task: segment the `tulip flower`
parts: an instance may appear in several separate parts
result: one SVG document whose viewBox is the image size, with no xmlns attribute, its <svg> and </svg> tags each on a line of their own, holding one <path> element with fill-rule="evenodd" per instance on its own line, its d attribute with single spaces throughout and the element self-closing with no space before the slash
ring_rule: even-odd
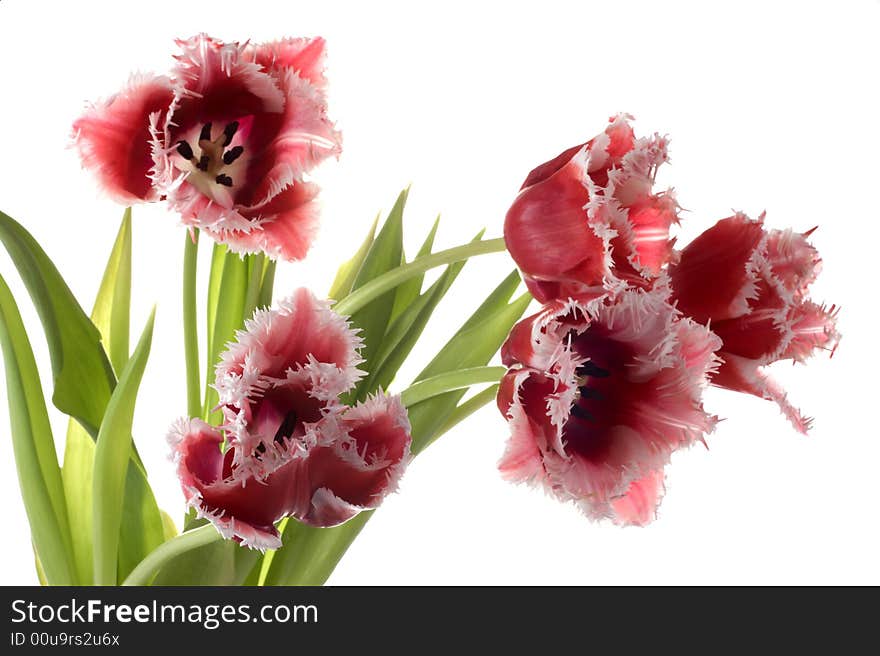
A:
<svg viewBox="0 0 880 656">
<path fill-rule="evenodd" d="M 323 39 L 292 39 L 260 45 L 226 43 L 201 35 L 177 42 L 181 50 L 170 76 L 141 75 L 133 77 L 123 91 L 89 108 L 74 124 L 74 140 L 86 168 L 92 169 L 107 194 L 125 204 L 164 200 L 181 215 L 184 225 L 200 228 L 239 253 L 265 252 L 272 257 L 294 260 L 304 258 L 317 228 L 316 187 L 303 176 L 326 157 L 340 153 L 340 137 L 327 117 L 323 73 Z"/>
<path fill-rule="evenodd" d="M 177 421 L 168 437 L 186 502 L 224 534 L 256 549 L 280 547 L 280 538 L 274 523 L 285 516 L 313 526 L 326 527 L 343 523 L 365 509 L 375 508 L 394 490 L 410 459 L 410 423 L 400 398 L 379 393 L 352 407 L 343 405 L 338 396 L 352 388 L 360 373 L 357 369 L 359 341 L 347 321 L 302 288 L 271 310 L 260 310 L 223 355 L 217 370 L 216 382 L 226 423 L 217 429 L 197 419 Z"/>
<path fill-rule="evenodd" d="M 821 261 L 817 252 L 806 240 L 812 232 L 798 233 L 788 230 L 766 230 L 763 215 L 754 221 L 741 213 L 719 221 L 681 250 L 679 262 L 669 269 L 673 296 L 679 310 L 710 328 L 723 342 L 719 354 L 724 362 L 710 380 L 715 385 L 775 401 L 797 430 L 806 433 L 811 422 L 789 402 L 784 391 L 762 368 L 779 360 L 804 361 L 819 349 L 833 352 L 840 336 L 836 328 L 837 309 L 816 304 L 807 297 L 808 289 L 820 270 Z"/>
<path fill-rule="evenodd" d="M 504 234 L 509 252 L 518 265 L 531 292 L 541 302 L 589 294 L 597 288 L 615 289 L 626 283 L 648 287 L 670 259 L 673 241 L 668 237 L 671 225 L 678 222 L 678 206 L 671 190 L 654 194 L 653 186 L 657 168 L 667 160 L 667 142 L 663 137 L 636 138 L 625 114 L 613 118 L 605 131 L 584 144 L 575 146 L 536 168 L 529 174 L 506 216 Z"/>
<path fill-rule="evenodd" d="M 651 521 L 663 493 L 663 470 L 674 450 L 688 446 L 713 430 L 716 419 L 702 410 L 701 397 L 708 373 L 718 364 L 714 352 L 721 342 L 706 328 L 680 315 L 667 301 L 667 291 L 659 288 L 649 291 L 630 288 L 612 300 L 597 294 L 592 300 L 554 301 L 515 327 L 501 355 L 509 368 L 498 393 L 498 407 L 509 422 L 511 435 L 499 466 L 506 479 L 538 485 L 559 500 L 574 502 L 591 519 L 609 518 L 619 524 L 643 525 Z"/>
</svg>

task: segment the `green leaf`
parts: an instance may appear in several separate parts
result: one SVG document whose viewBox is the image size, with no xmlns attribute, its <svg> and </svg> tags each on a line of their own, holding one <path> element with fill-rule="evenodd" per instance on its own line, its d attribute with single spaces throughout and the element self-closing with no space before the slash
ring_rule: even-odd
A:
<svg viewBox="0 0 880 656">
<path fill-rule="evenodd" d="M 169 540 L 178 535 L 178 532 L 173 520 L 165 511 L 160 511 L 163 529 L 163 535 L 164 541 Z"/>
<path fill-rule="evenodd" d="M 131 282 L 131 251 L 132 243 L 131 220 L 131 208 L 126 208 L 122 221 L 101 282 L 91 316 L 92 321 L 101 333 L 104 346 L 114 370 L 118 375 L 124 367 L 129 357 L 129 329 Z"/>
<path fill-rule="evenodd" d="M 42 321 L 49 349 L 54 381 L 53 403 L 61 411 L 78 419 L 90 434 L 96 435 L 115 382 L 112 367 L 101 344 L 101 335 L 85 314 L 54 265 L 30 234 L 19 223 L 0 211 L 0 236 L 27 288 Z"/>
<path fill-rule="evenodd" d="M 155 586 L 197 586 L 242 585 L 249 579 L 253 569 L 257 567 L 262 554 L 258 551 L 242 547 L 233 541 L 224 540 L 214 542 L 180 554 L 160 569 L 152 583 Z M 204 521 L 194 523 L 189 529 L 204 525 Z"/>
<path fill-rule="evenodd" d="M 400 194 L 388 217 L 370 248 L 352 286 L 352 291 L 356 290 L 374 278 L 400 265 L 402 254 L 402 221 L 408 190 L 404 190 Z M 395 292 L 391 289 L 351 315 L 351 325 L 361 329 L 360 336 L 365 340 L 361 355 L 365 361 L 361 368 L 369 371 L 385 333 L 394 303 Z M 360 386 L 357 393 L 359 398 L 363 397 Z"/>
<path fill-rule="evenodd" d="M 242 328 L 248 284 L 248 262 L 235 253 L 228 252 L 225 246 L 217 244 L 214 249 L 209 286 L 208 309 L 208 353 L 206 379 L 205 400 L 203 408 L 203 418 L 214 426 L 220 422 L 221 416 L 219 412 L 211 412 L 218 402 L 217 392 L 209 385 L 215 380 L 214 369 L 227 343 L 234 339 L 235 331 Z"/>
<path fill-rule="evenodd" d="M 376 229 L 381 215 L 377 215 L 365 239 L 352 258 L 342 264 L 337 271 L 335 278 L 328 293 L 328 298 L 337 301 L 346 296 L 351 290 L 355 282 L 357 276 L 374 240 Z"/>
<path fill-rule="evenodd" d="M 396 319 L 419 297 L 421 291 L 424 278 L 424 274 L 414 277 L 398 286 L 395 292 L 395 300 L 389 320 L 389 324 L 393 324 Z M 421 247 L 415 259 L 428 255 L 432 252 L 433 245 L 439 225 L 440 217 L 438 216 Z"/>
<path fill-rule="evenodd" d="M 95 443 L 92 437 L 73 419 L 69 419 L 65 447 L 62 476 L 71 533 L 73 554 L 78 580 L 83 584 L 90 585 L 94 579 L 93 572 L 94 559 L 92 546 L 93 534 L 93 521 L 92 492 Z"/>
<path fill-rule="evenodd" d="M 124 498 L 127 490 L 126 479 L 131 449 L 131 431 L 137 394 L 150 351 L 155 311 L 152 311 L 136 349 L 123 371 L 118 384 L 109 401 L 104 419 L 101 425 L 96 443 L 93 484 L 94 578 L 95 585 L 113 585 L 117 583 L 119 556 L 120 531 L 123 527 L 123 520 L 130 521 L 131 517 L 123 517 Z"/>
<path fill-rule="evenodd" d="M 33 550 L 34 555 L 34 559 L 35 569 L 37 574 L 38 580 L 41 586 L 47 586 L 49 585 L 42 565 L 39 558 L 35 548 Z"/>
<path fill-rule="evenodd" d="M 0 343 L 4 357 L 13 449 L 22 496 L 31 529 L 32 541 L 48 582 L 54 585 L 70 585 L 76 583 L 76 571 L 72 556 L 72 548 L 62 481 L 39 375 L 30 344 L 15 301 L 5 281 L 0 276 Z"/>
</svg>

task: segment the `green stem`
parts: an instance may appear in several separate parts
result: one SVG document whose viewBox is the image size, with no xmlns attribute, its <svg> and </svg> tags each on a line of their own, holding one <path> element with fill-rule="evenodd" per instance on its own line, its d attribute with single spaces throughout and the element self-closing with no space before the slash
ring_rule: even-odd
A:
<svg viewBox="0 0 880 656">
<path fill-rule="evenodd" d="M 373 279 L 357 289 L 334 305 L 334 309 L 337 313 L 350 316 L 370 302 L 409 279 L 421 274 L 432 268 L 468 259 L 473 256 L 506 251 L 506 246 L 503 237 L 489 240 L 478 241 L 420 257 L 410 263 L 399 266 Z"/>
<path fill-rule="evenodd" d="M 198 528 L 183 533 L 165 542 L 150 553 L 140 562 L 123 582 L 122 586 L 141 586 L 148 585 L 154 575 L 167 563 L 181 554 L 220 540 L 221 536 L 212 524 L 206 524 Z"/>
<path fill-rule="evenodd" d="M 183 323 L 187 389 L 187 412 L 190 417 L 199 417 L 201 413 L 201 403 L 197 324 L 196 287 L 197 259 L 199 232 L 196 228 L 191 233 L 187 232 L 184 252 L 183 275 Z"/>
<path fill-rule="evenodd" d="M 258 307 L 267 307 L 271 305 L 273 293 L 276 267 L 276 260 L 269 260 L 264 269 L 264 273 L 258 303 Z"/>
<path fill-rule="evenodd" d="M 262 287 L 264 265 L 266 257 L 264 253 L 260 252 L 253 257 L 252 267 L 249 273 L 249 279 L 245 297 L 245 301 L 243 315 L 243 322 L 251 319 L 255 310 L 259 303 Z"/>
<path fill-rule="evenodd" d="M 413 384 L 401 394 L 401 400 L 407 408 L 429 398 L 451 391 L 457 390 L 484 383 L 497 383 L 506 371 L 505 367 L 482 366 L 457 370 L 428 378 Z"/>
</svg>

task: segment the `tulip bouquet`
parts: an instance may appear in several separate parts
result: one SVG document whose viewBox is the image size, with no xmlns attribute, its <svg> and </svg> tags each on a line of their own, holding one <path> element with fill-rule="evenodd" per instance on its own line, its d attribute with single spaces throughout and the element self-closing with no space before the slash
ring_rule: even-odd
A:
<svg viewBox="0 0 880 656">
<path fill-rule="evenodd" d="M 406 190 L 380 226 L 373 222 L 358 252 L 341 265 L 325 300 L 305 288 L 274 290 L 276 263 L 305 259 L 319 223 L 318 188 L 307 178 L 316 164 L 341 154 L 341 134 L 328 116 L 322 38 L 292 38 L 264 44 L 226 43 L 200 35 L 181 42 L 169 75 L 134 75 L 122 92 L 91 106 L 73 125 L 73 144 L 102 189 L 126 208 L 91 314 L 86 314 L 45 251 L 18 222 L 0 212 L 0 236 L 38 311 L 51 358 L 54 408 L 70 417 L 61 467 L 29 338 L 9 287 L 0 278 L 0 328 L 16 462 L 39 574 L 44 584 L 155 585 L 287 585 L 323 583 L 384 498 L 394 491 L 411 458 L 493 399 L 510 428 L 498 469 L 507 480 L 533 484 L 595 519 L 640 526 L 652 521 L 664 490 L 664 469 L 673 451 L 705 439 L 719 419 L 703 408 L 702 393 L 708 384 L 773 400 L 799 432 L 810 426 L 764 369 L 777 360 L 803 361 L 819 349 L 834 352 L 836 308 L 815 304 L 807 295 L 821 262 L 806 233 L 775 229 L 739 213 L 718 222 L 680 250 L 669 234 L 681 215 L 674 192 L 654 190 L 656 170 L 668 160 L 665 137 L 636 138 L 628 115 L 615 115 L 601 133 L 529 172 L 504 221 L 504 237 L 435 250 L 436 222 L 415 257 L 407 259 L 402 246 Z M 132 352 L 129 341 L 132 242 L 131 205 L 162 201 L 183 223 L 182 303 L 187 415 L 169 419 L 168 446 L 187 507 L 183 531 L 158 507 L 132 436 L 137 393 L 151 351 L 152 316 Z M 396 376 L 469 257 L 506 250 L 519 268 L 497 283 L 434 357 L 407 387 Z M 200 343 L 197 255 L 205 236 L 214 241 Z M 430 285 L 424 273 L 445 267 Z M 504 367 L 489 366 L 499 349 Z M 541 309 L 522 320 L 533 300 Z"/>
</svg>

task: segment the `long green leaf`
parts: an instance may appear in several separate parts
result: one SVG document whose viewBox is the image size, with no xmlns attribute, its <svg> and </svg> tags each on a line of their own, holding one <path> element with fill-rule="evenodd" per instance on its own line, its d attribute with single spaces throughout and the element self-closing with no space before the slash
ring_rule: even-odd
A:
<svg viewBox="0 0 880 656">
<path fill-rule="evenodd" d="M 393 324 L 396 319 L 419 297 L 421 291 L 424 278 L 424 273 L 412 278 L 398 286 L 395 292 L 395 297 L 391 315 L 389 319 L 389 324 Z M 415 258 L 423 257 L 431 253 L 436 235 L 439 225 L 440 218 L 438 215 L 428 234 Z"/>
<path fill-rule="evenodd" d="M 62 475 L 72 541 L 73 556 L 79 582 L 84 585 L 90 585 L 94 579 L 93 572 L 94 559 L 92 546 L 93 534 L 93 521 L 92 490 L 95 441 L 82 427 L 78 422 L 71 418 L 68 422 Z"/>
<path fill-rule="evenodd" d="M 115 382 L 112 367 L 102 346 L 99 332 L 85 314 L 56 268 L 36 241 L 24 228 L 5 213 L 0 212 L 0 237 L 18 270 L 31 296 L 42 321 L 49 348 L 54 380 L 53 404 L 60 410 L 80 421 L 90 434 L 96 435 Z"/>
<path fill-rule="evenodd" d="M 76 582 L 76 572 L 72 557 L 72 551 L 63 486 L 39 375 L 30 344 L 15 301 L 5 281 L 0 276 L 0 342 L 4 356 L 13 448 L 22 496 L 31 529 L 32 541 L 47 580 L 52 585 L 69 585 Z"/>
<path fill-rule="evenodd" d="M 131 208 L 126 208 L 96 299 L 91 317 L 93 323 L 101 333 L 104 346 L 117 377 L 128 361 L 129 347 L 131 280 L 131 253 L 132 243 L 131 220 Z"/>
<path fill-rule="evenodd" d="M 135 351 L 122 373 L 120 380 L 109 401 L 104 419 L 101 425 L 96 443 L 93 484 L 94 560 L 94 582 L 98 585 L 115 585 L 118 579 L 118 556 L 120 533 L 123 523 L 123 511 L 126 488 L 126 477 L 131 449 L 131 431 L 137 394 L 150 351 L 155 312 L 150 315 Z"/>
<path fill-rule="evenodd" d="M 384 224 L 372 244 L 368 252 L 352 286 L 352 292 L 378 276 L 400 265 L 402 254 L 402 221 L 408 190 L 404 190 L 400 194 Z M 369 371 L 374 357 L 386 331 L 393 307 L 395 294 L 393 290 L 380 296 L 351 316 L 352 325 L 361 330 L 360 335 L 365 342 L 360 354 L 364 359 L 363 369 Z M 356 394 L 362 399 L 361 386 Z"/>
<path fill-rule="evenodd" d="M 335 278 L 328 293 L 328 298 L 337 301 L 344 297 L 350 292 L 366 256 L 373 242 L 380 215 L 377 215 L 365 239 L 352 258 L 342 264 L 337 271 Z"/>
</svg>

